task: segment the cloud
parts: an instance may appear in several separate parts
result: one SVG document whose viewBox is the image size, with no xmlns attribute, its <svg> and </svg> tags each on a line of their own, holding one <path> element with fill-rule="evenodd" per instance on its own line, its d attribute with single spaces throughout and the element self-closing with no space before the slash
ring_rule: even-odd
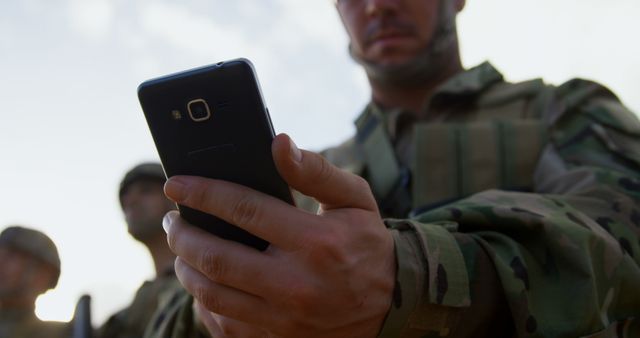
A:
<svg viewBox="0 0 640 338">
<path fill-rule="evenodd" d="M 146 4 L 142 11 L 142 28 L 153 37 L 161 39 L 187 53 L 194 53 L 202 55 L 237 55 L 233 52 L 251 50 L 253 46 L 235 29 L 218 24 L 208 16 L 194 11 L 180 4 L 170 3 L 155 2 Z"/>
<path fill-rule="evenodd" d="M 485 60 L 490 60 L 513 82 L 541 76 L 550 83 L 560 84 L 574 77 L 590 78 L 609 86 L 636 111 L 640 111 L 640 99 L 636 94 L 640 87 L 635 79 L 640 78 L 637 56 L 640 52 L 640 45 L 631 42 L 630 36 L 640 29 L 640 25 L 636 18 L 640 12 L 640 4 L 635 0 L 621 0 L 610 2 L 591 0 L 570 0 L 564 1 L 546 0 L 515 2 L 500 0 L 485 0 L 481 2 L 467 2 L 467 7 L 459 16 L 459 26 L 462 53 L 466 66 L 473 66 Z"/>
<path fill-rule="evenodd" d="M 71 27 L 77 32 L 89 38 L 94 39 L 104 38 L 110 32 L 114 14 L 114 4 L 108 0 L 69 0 L 68 5 L 68 10 Z"/>
</svg>

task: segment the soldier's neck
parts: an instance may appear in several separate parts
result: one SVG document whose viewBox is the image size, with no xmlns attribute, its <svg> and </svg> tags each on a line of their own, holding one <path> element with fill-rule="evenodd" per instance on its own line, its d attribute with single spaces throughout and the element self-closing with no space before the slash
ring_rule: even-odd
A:
<svg viewBox="0 0 640 338">
<path fill-rule="evenodd" d="M 411 86 L 392 86 L 378 83 L 370 78 L 369 80 L 372 91 L 372 101 L 382 107 L 390 109 L 401 109 L 413 113 L 418 119 L 425 112 L 425 108 L 431 97 L 438 88 L 441 85 L 450 78 L 463 70 L 463 68 L 459 57 L 451 59 L 451 62 L 447 63 L 441 70 L 427 81 L 419 85 Z"/>
<path fill-rule="evenodd" d="M 28 298 L 19 297 L 21 298 L 5 298 L 0 301 L 0 312 L 21 312 L 19 313 L 28 312 L 33 313 L 35 309 L 35 299 Z"/>
<path fill-rule="evenodd" d="M 168 271 L 173 271 L 175 257 L 174 253 L 170 250 L 167 243 L 166 237 L 163 233 L 161 236 L 158 236 L 144 243 L 147 247 L 152 257 L 157 278 L 166 275 Z"/>
</svg>

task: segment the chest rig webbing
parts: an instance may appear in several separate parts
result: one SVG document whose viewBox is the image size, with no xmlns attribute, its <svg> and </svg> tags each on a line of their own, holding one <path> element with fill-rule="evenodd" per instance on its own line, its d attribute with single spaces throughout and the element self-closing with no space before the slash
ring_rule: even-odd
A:
<svg viewBox="0 0 640 338">
<path fill-rule="evenodd" d="M 380 111 L 369 108 L 356 120 L 356 144 L 364 156 L 366 177 L 375 195 L 383 217 L 404 217 L 437 207 L 484 190 L 495 189 L 518 191 L 531 191 L 533 184 L 533 174 L 543 147 L 547 141 L 547 124 L 544 120 L 544 113 L 553 100 L 553 90 L 537 80 L 518 85 L 518 90 L 511 90 L 507 95 L 498 95 L 488 99 L 479 99 L 473 111 L 474 117 L 457 122 L 416 122 L 413 126 L 412 152 L 407 166 L 402 165 L 398 158 L 383 121 L 384 117 Z"/>
</svg>

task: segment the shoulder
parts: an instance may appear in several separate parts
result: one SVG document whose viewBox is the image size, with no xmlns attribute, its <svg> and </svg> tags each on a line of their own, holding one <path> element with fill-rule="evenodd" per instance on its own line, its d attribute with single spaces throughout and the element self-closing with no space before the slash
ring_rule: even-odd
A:
<svg viewBox="0 0 640 338">
<path fill-rule="evenodd" d="M 159 307 L 146 329 L 144 336 L 146 338 L 199 337 L 204 337 L 204 331 L 198 324 L 192 307 L 193 301 L 193 297 L 185 290 L 181 288 L 176 288 L 173 292 Z"/>
<path fill-rule="evenodd" d="M 555 95 L 558 105 L 557 109 L 558 113 L 557 119 L 559 120 L 572 114 L 581 114 L 586 118 L 610 128 L 632 134 L 640 134 L 640 122 L 635 114 L 623 104 L 613 92 L 603 85 L 593 81 L 577 78 L 566 82 L 556 88 Z"/>
<path fill-rule="evenodd" d="M 32 337 L 42 337 L 61 338 L 65 338 L 70 336 L 71 332 L 71 326 L 69 323 L 49 321 L 36 321 L 32 322 L 17 330 L 18 332 L 27 333 L 25 336 Z M 19 334 L 16 336 L 20 337 L 23 335 Z"/>
<path fill-rule="evenodd" d="M 541 79 L 534 79 L 515 83 L 503 81 L 498 81 L 488 86 L 478 93 L 474 102 L 475 107 L 478 111 L 480 116 L 487 118 L 511 118 L 515 119 L 528 118 L 538 119 L 542 118 L 547 108 L 553 100 L 553 95 L 554 87 L 547 84 Z"/>
<path fill-rule="evenodd" d="M 179 282 L 175 276 L 163 276 L 150 281 L 146 281 L 138 290 L 130 306 L 131 311 L 144 310 L 158 303 L 161 298 L 166 296 L 167 293 L 171 293 L 172 291 L 180 286 Z"/>
<path fill-rule="evenodd" d="M 500 105 L 511 101 L 529 98 L 533 98 L 549 87 L 543 81 L 543 80 L 539 78 L 521 82 L 514 83 L 503 81 L 497 82 L 483 90 L 477 102 L 481 106 L 491 106 Z"/>
<path fill-rule="evenodd" d="M 577 158 L 603 164 L 633 176 L 637 176 L 637 170 L 640 166 L 640 122 L 635 114 L 623 104 L 613 92 L 601 84 L 592 81 L 581 79 L 573 79 L 555 88 L 555 101 L 549 112 L 550 139 L 556 147 L 562 157 L 572 162 Z M 614 162 L 619 165 L 613 166 Z"/>
<path fill-rule="evenodd" d="M 60 337 L 60 338 L 69 336 L 71 332 L 71 326 L 69 323 L 57 322 L 43 322 L 43 332 L 47 332 L 47 337 L 55 338 Z"/>
<path fill-rule="evenodd" d="M 102 325 L 97 331 L 97 336 L 102 338 L 113 337 L 117 336 L 125 329 L 126 325 L 126 320 L 129 316 L 129 307 L 127 307 L 111 315 Z"/>
</svg>

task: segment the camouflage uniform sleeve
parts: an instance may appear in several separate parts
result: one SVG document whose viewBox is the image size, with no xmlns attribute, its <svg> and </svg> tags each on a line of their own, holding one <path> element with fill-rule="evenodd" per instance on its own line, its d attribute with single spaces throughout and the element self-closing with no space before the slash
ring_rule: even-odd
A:
<svg viewBox="0 0 640 338">
<path fill-rule="evenodd" d="M 640 337 L 640 294 L 637 290 L 640 280 L 640 124 L 635 116 L 622 105 L 613 94 L 600 85 L 582 80 L 574 80 L 556 89 L 557 104 L 549 115 L 549 141 L 536 170 L 534 192 L 486 191 L 418 216 L 412 220 L 386 220 L 395 238 L 398 263 L 397 282 L 392 305 L 379 337 L 409 337 L 468 336 L 469 326 L 480 329 L 472 336 L 563 337 Z M 481 323 L 488 318 L 493 319 L 488 330 Z M 477 314 L 485 314 L 484 320 L 478 320 Z"/>
<path fill-rule="evenodd" d="M 109 317 L 107 321 L 97 330 L 96 335 L 98 338 L 119 337 L 121 336 L 125 329 L 124 320 L 128 314 L 128 309 L 123 309 Z"/>
<path fill-rule="evenodd" d="M 203 338 L 210 337 L 205 328 L 197 322 L 193 309 L 193 297 L 183 288 L 179 287 L 174 290 L 161 304 L 147 327 L 143 338 Z"/>
</svg>

